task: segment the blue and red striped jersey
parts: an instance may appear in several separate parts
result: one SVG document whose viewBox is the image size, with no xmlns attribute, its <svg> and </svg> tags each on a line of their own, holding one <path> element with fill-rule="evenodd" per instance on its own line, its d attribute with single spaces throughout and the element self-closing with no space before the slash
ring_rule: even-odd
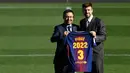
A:
<svg viewBox="0 0 130 73">
<path fill-rule="evenodd" d="M 69 70 L 73 71 L 74 72 L 91 72 L 92 68 L 92 46 L 96 43 L 93 43 L 93 37 L 89 34 L 91 33 L 83 32 L 71 32 L 71 34 L 70 32 L 66 38 L 67 51 L 69 63 L 68 67 L 69 65 Z"/>
</svg>

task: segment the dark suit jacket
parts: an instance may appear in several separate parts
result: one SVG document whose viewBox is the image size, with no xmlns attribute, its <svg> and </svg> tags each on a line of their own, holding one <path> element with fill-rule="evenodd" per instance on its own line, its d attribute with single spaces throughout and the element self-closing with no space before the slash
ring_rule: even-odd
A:
<svg viewBox="0 0 130 73">
<path fill-rule="evenodd" d="M 96 33 L 96 42 L 97 46 L 93 48 L 93 59 L 95 62 L 96 58 L 99 58 L 99 56 L 102 60 L 104 56 L 104 51 L 103 47 L 104 49 L 103 42 L 105 39 L 106 41 L 106 29 L 104 23 L 101 21 L 102 20 L 96 17 L 93 17 L 93 18 L 89 24 L 87 28 L 86 25 L 86 19 L 85 18 L 80 21 L 80 30 L 83 31 L 89 31 L 87 32 L 91 31 L 95 31 Z"/>
<path fill-rule="evenodd" d="M 66 63 L 67 65 L 67 56 L 65 50 L 66 52 L 65 43 L 64 45 L 64 40 L 65 36 L 64 35 L 64 31 L 66 31 L 66 28 L 67 24 L 62 24 L 55 26 L 54 31 L 51 38 L 51 42 L 57 42 L 57 47 L 56 48 L 55 55 L 53 63 L 55 64 L 56 63 L 62 63 L 62 64 Z M 72 31 L 76 31 L 79 30 L 79 26 L 75 24 L 72 24 Z"/>
</svg>

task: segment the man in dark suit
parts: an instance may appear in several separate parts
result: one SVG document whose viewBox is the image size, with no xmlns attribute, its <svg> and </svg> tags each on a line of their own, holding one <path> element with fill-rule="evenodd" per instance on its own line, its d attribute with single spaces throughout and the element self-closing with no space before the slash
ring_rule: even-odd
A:
<svg viewBox="0 0 130 73">
<path fill-rule="evenodd" d="M 61 73 L 65 72 L 64 69 L 64 68 L 68 63 L 66 49 L 64 42 L 65 37 L 70 33 L 68 32 L 77 31 L 79 28 L 79 26 L 75 24 L 73 24 L 74 16 L 74 12 L 72 10 L 68 9 L 64 11 L 63 14 L 64 23 L 60 24 L 55 26 L 54 31 L 51 38 L 51 42 L 57 42 L 57 46 L 54 59 L 53 64 L 54 62 L 54 67 L 55 73 Z"/>
<path fill-rule="evenodd" d="M 85 31 L 90 32 L 95 39 L 97 46 L 95 47 L 93 47 L 93 57 L 92 68 L 92 72 L 90 73 L 104 73 L 104 66 L 103 68 L 104 60 L 104 47 L 103 43 L 105 39 L 106 41 L 106 29 L 104 24 L 101 19 L 97 18 L 99 17 L 95 17 L 94 18 L 93 13 L 92 3 L 85 3 L 81 5 L 83 6 L 82 7 L 83 13 L 85 17 L 86 18 L 83 18 L 80 22 L 80 27 L 81 31 Z"/>
</svg>

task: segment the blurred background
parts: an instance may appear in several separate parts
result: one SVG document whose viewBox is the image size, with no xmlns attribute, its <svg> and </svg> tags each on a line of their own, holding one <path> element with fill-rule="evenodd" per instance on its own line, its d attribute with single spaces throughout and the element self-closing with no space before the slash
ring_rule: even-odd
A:
<svg viewBox="0 0 130 73">
<path fill-rule="evenodd" d="M 130 18 L 130 0 L 0 0 L 0 73 L 54 73 L 53 64 L 54 63 L 52 63 L 56 45 L 56 43 L 51 43 L 50 40 L 51 34 L 52 36 L 54 26 L 59 24 L 63 22 L 62 15 L 62 14 L 66 7 L 70 6 L 75 13 L 75 17 L 74 24 L 75 22 L 78 26 L 79 24 L 79 20 L 83 18 L 82 11 L 81 7 L 82 3 L 90 1 L 93 3 L 94 12 L 94 16 L 96 16 L 102 19 L 106 26 L 107 30 L 107 39 L 104 44 L 105 49 L 105 59 L 104 57 L 105 62 L 104 65 L 105 73 L 129 73 L 130 71 Z"/>
</svg>

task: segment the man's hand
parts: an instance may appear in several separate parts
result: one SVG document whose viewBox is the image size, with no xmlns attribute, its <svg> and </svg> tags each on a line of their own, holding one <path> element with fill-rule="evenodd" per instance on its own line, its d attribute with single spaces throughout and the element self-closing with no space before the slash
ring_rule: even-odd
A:
<svg viewBox="0 0 130 73">
<path fill-rule="evenodd" d="M 96 38 L 96 32 L 95 31 L 91 31 L 89 32 L 93 35 L 91 36 L 95 36 L 93 37 Z"/>
<path fill-rule="evenodd" d="M 66 36 L 70 33 L 67 31 L 66 31 L 64 32 L 64 36 Z"/>
</svg>

